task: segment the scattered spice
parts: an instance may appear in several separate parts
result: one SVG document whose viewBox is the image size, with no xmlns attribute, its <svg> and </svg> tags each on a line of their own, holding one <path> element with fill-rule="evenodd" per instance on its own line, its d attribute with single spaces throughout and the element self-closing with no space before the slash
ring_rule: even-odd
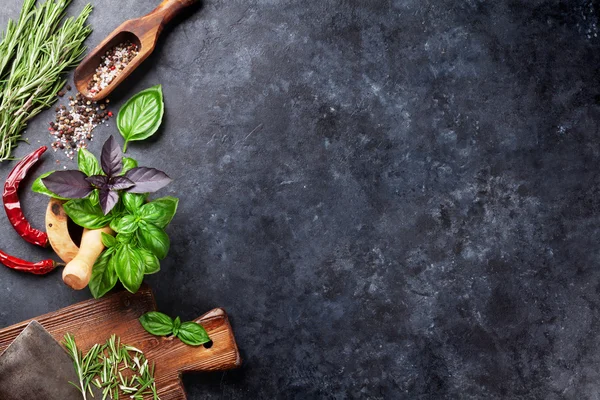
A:
<svg viewBox="0 0 600 400">
<path fill-rule="evenodd" d="M 19 185 L 26 176 L 31 167 L 37 162 L 43 153 L 47 150 L 47 146 L 42 146 L 37 150 L 26 156 L 20 161 L 15 166 L 8 176 L 4 186 L 3 197 L 4 209 L 11 224 L 23 239 L 30 243 L 44 247 L 48 246 L 48 238 L 47 234 L 32 227 L 25 217 L 22 210 L 18 194 Z"/>
<path fill-rule="evenodd" d="M 91 81 L 88 85 L 88 89 L 91 95 L 95 95 L 108 86 L 125 68 L 139 52 L 139 46 L 129 41 L 127 41 L 116 46 L 107 51 L 102 57 L 100 64 L 96 70 Z"/>
<path fill-rule="evenodd" d="M 68 108 L 64 105 L 57 106 L 55 109 L 55 121 L 50 122 L 49 127 L 50 134 L 54 139 L 51 147 L 56 151 L 63 151 L 68 158 L 73 159 L 76 151 L 81 148 L 87 148 L 87 141 L 91 141 L 94 136 L 92 132 L 95 127 L 104 122 L 107 122 L 112 115 L 110 111 L 106 110 L 106 104 L 108 100 L 97 102 L 93 102 L 86 99 L 79 93 L 75 96 L 69 96 Z M 70 90 L 70 84 L 65 89 Z"/>
</svg>

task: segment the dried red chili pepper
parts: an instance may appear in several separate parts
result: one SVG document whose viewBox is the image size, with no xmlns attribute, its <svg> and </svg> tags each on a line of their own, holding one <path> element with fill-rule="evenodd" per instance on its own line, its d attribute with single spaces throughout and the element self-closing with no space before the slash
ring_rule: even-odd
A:
<svg viewBox="0 0 600 400">
<path fill-rule="evenodd" d="M 31 167 L 37 162 L 42 154 L 47 150 L 47 146 L 43 146 L 22 159 L 13 169 L 8 177 L 4 187 L 3 197 L 4 207 L 8 218 L 14 228 L 27 242 L 44 247 L 48 245 L 48 237 L 46 233 L 33 228 L 25 217 L 22 211 L 18 195 L 19 184 L 26 176 Z"/>
<path fill-rule="evenodd" d="M 55 269 L 59 264 L 53 260 L 49 259 L 34 263 L 29 262 L 9 255 L 0 250 L 0 262 L 9 268 L 38 275 L 43 275 L 48 273 Z"/>
</svg>

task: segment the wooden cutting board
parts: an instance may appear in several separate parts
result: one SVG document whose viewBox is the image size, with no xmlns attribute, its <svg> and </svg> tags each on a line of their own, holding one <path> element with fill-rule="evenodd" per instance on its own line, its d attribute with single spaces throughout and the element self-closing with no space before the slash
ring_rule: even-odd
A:
<svg viewBox="0 0 600 400">
<path fill-rule="evenodd" d="M 78 347 L 86 352 L 93 344 L 103 343 L 113 334 L 119 336 L 122 342 L 136 347 L 143 351 L 148 359 L 156 363 L 155 376 L 159 396 L 163 400 L 186 400 L 186 395 L 180 378 L 183 372 L 193 372 L 235 369 L 241 365 L 241 359 L 226 312 L 221 308 L 214 309 L 194 320 L 204 326 L 213 342 L 211 348 L 187 346 L 177 339 L 170 339 L 149 335 L 139 323 L 138 318 L 144 313 L 156 310 L 154 295 L 149 287 L 145 285 L 135 294 L 124 291 L 110 295 L 98 300 L 88 300 L 42 316 L 34 318 L 60 343 L 66 333 L 72 333 L 75 337 Z M 27 325 L 31 319 L 0 330 L 0 353 L 2 353 Z"/>
</svg>

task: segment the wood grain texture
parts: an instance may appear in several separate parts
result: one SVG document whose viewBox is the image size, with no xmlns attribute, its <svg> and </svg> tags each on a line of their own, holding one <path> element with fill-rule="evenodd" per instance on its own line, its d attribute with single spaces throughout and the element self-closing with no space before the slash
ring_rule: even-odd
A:
<svg viewBox="0 0 600 400">
<path fill-rule="evenodd" d="M 88 286 L 92 273 L 93 266 L 105 247 L 102 240 L 102 233 L 110 235 L 115 235 L 110 227 L 103 228 L 94 230 L 84 229 L 81 241 L 80 249 L 75 258 L 68 263 L 63 270 L 62 276 L 65 283 L 72 288 L 76 290 L 81 290 Z"/>
<path fill-rule="evenodd" d="M 68 263 L 76 257 L 79 251 L 79 247 L 74 243 L 69 233 L 68 224 L 68 217 L 65 212 L 63 207 L 64 201 L 52 198 L 49 202 L 46 212 L 45 221 L 46 229 L 51 246 L 58 256 L 66 263 Z"/>
<path fill-rule="evenodd" d="M 160 34 L 168 22 L 190 5 L 194 4 L 198 0 L 164 0 L 161 4 L 148 14 L 140 18 L 125 21 L 110 34 L 93 50 L 86 57 L 75 70 L 74 81 L 78 91 L 85 97 L 91 100 L 97 101 L 105 98 L 124 80 L 153 52 Z M 100 63 L 102 55 L 115 46 L 126 41 L 130 41 L 139 47 L 139 52 L 113 81 L 105 88 L 96 94 L 91 94 L 88 89 L 88 85 Z"/>
<path fill-rule="evenodd" d="M 72 333 L 75 337 L 77 344 L 83 351 L 87 351 L 93 344 L 105 342 L 113 333 L 119 336 L 122 342 L 137 347 L 143 351 L 149 360 L 156 363 L 155 376 L 159 395 L 162 400 L 185 400 L 186 396 L 181 380 L 181 373 L 232 369 L 241 366 L 241 359 L 226 312 L 222 309 L 215 309 L 196 319 L 207 331 L 213 342 L 211 348 L 187 346 L 177 339 L 155 337 L 147 333 L 137 319 L 144 313 L 157 310 L 153 294 L 150 288 L 145 285 L 135 294 L 123 291 L 98 300 L 88 300 L 42 316 L 35 318 L 57 341 L 61 341 L 66 333 Z M 15 325 L 0 330 L 0 352 L 3 352 L 31 320 L 27 320 Z"/>
</svg>

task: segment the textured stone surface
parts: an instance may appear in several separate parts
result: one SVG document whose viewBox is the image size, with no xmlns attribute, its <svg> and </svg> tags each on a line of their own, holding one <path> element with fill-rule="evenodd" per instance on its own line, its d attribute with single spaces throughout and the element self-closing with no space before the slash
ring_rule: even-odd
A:
<svg viewBox="0 0 600 400">
<path fill-rule="evenodd" d="M 179 25 L 165 32 L 156 52 L 113 98 L 116 107 L 138 90 L 163 83 L 167 110 L 164 125 L 156 139 L 131 146 L 131 155 L 170 174 L 176 181 L 162 193 L 181 196 L 181 208 L 170 229 L 173 246 L 160 274 L 150 278 L 161 310 L 190 319 L 218 305 L 230 313 L 245 363 L 240 371 L 184 377 L 191 399 L 305 398 L 508 399 L 598 399 L 600 375 L 600 284 L 600 182 L 597 171 L 600 160 L 599 120 L 600 114 L 598 2 L 441 0 L 295 2 L 266 0 L 207 1 Z M 58 273 L 40 279 L 0 269 L 0 325 L 7 325 L 90 297 L 87 291 L 75 293 L 62 284 Z M 88 42 L 93 46 L 123 20 L 149 11 L 157 1 L 103 0 L 90 19 L 96 30 Z M 2 214 L 0 222 L 1 247 L 23 257 L 40 258 L 50 254 L 21 242 Z M 36 226 L 43 226 L 44 197 L 24 192 L 23 203 Z M 49 143 L 46 130 L 50 111 L 35 119 L 25 136 L 34 144 Z M 19 11 L 21 0 L 5 0 L 0 15 L 2 25 Z M 99 140 L 116 131 L 113 122 L 97 131 Z M 54 157 L 50 154 L 36 172 L 52 169 Z M 16 153 L 21 156 L 33 148 L 22 143 Z M 5 177 L 13 164 L 2 164 L 0 174 Z M 77 0 L 70 9 L 80 9 L 84 2 Z M 90 147 L 98 153 L 102 139 Z"/>
</svg>

